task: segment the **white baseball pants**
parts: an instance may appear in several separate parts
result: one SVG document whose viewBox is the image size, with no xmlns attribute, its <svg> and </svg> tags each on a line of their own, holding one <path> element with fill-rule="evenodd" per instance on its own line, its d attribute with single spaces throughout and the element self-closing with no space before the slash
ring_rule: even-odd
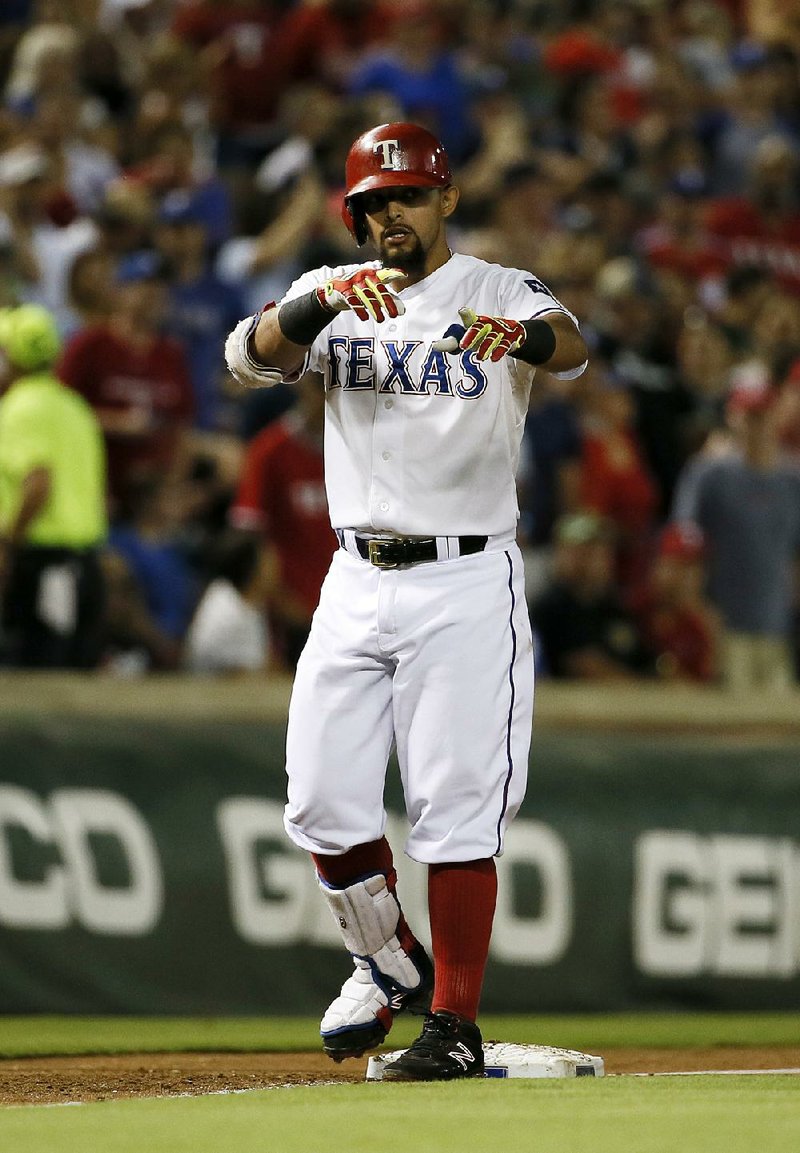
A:
<svg viewBox="0 0 800 1153">
<path fill-rule="evenodd" d="M 533 710 L 533 656 L 521 554 L 513 542 L 489 552 L 395 569 L 381 569 L 340 549 L 325 580 L 308 641 L 297 668 L 290 704 L 287 739 L 288 800 L 284 820 L 289 837 L 308 852 L 336 854 L 383 836 L 385 828 L 384 787 L 389 755 L 395 742 L 410 829 L 404 851 L 422 863 L 460 862 L 501 854 L 505 828 L 517 812 L 525 792 Z"/>
</svg>

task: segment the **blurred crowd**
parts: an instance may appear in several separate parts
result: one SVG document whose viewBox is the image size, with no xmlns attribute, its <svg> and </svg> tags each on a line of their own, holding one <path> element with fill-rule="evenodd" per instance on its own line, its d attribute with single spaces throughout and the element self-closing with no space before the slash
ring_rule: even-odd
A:
<svg viewBox="0 0 800 1153">
<path fill-rule="evenodd" d="M 344 159 L 354 136 L 377 123 L 408 119 L 424 124 L 444 141 L 462 195 L 451 239 L 458 250 L 533 272 L 577 316 L 591 352 L 590 369 L 573 383 L 536 375 L 519 469 L 520 525 L 540 674 L 553 678 L 681 680 L 774 692 L 797 683 L 800 662 L 800 7 L 793 0 L 5 0 L 0 6 L 0 513 L 1 665 L 88 668 L 124 676 L 181 668 L 199 673 L 292 671 L 336 542 L 327 520 L 321 452 L 323 384 L 311 375 L 298 385 L 241 393 L 224 368 L 223 339 L 239 318 L 278 298 L 305 268 L 363 259 L 340 221 Z"/>
</svg>

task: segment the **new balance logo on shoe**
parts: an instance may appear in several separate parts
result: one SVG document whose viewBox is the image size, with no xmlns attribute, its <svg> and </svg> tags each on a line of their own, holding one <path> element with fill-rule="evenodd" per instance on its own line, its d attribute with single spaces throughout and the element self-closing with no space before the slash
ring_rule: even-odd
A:
<svg viewBox="0 0 800 1153">
<path fill-rule="evenodd" d="M 466 1070 L 470 1064 L 474 1063 L 476 1059 L 475 1054 L 462 1042 L 458 1042 L 455 1049 L 448 1051 L 448 1055 L 452 1058 L 460 1065 L 462 1069 Z"/>
<path fill-rule="evenodd" d="M 476 1023 L 444 1009 L 428 1013 L 421 1034 L 406 1051 L 385 1066 L 382 1078 L 387 1081 L 429 1081 L 479 1077 L 484 1074 L 484 1058 L 480 1031 Z"/>
</svg>

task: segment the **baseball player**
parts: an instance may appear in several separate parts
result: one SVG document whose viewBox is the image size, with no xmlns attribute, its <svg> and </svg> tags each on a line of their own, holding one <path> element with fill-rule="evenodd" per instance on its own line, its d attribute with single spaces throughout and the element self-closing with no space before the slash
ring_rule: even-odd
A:
<svg viewBox="0 0 800 1153">
<path fill-rule="evenodd" d="M 427 1011 L 421 1035 L 385 1072 L 386 1080 L 443 1080 L 483 1074 L 482 1037 L 476 1021 L 496 902 L 495 856 L 501 855 L 505 830 L 519 808 L 525 788 L 533 708 L 532 646 L 516 527 L 515 471 L 532 378 L 538 365 L 559 376 L 579 376 L 587 351 L 574 318 L 533 274 L 450 252 L 445 225 L 459 201 L 445 152 L 436 138 L 417 124 L 381 124 L 356 140 L 347 156 L 343 220 L 359 245 L 373 244 L 379 260 L 307 272 L 292 285 L 283 300 L 240 322 L 225 342 L 229 368 L 240 381 L 253 386 L 296 380 L 309 368 L 324 373 L 326 390 L 325 465 L 330 517 L 339 541 L 294 679 L 288 722 L 286 831 L 314 859 L 319 881 L 355 967 L 321 1020 L 322 1047 L 335 1060 L 360 1055 L 383 1042 L 397 1012 Z M 429 867 L 428 897 L 433 965 L 407 923 L 398 900 L 392 854 L 385 837 L 384 782 L 392 743 L 396 748 L 410 829 L 404 851 Z"/>
</svg>

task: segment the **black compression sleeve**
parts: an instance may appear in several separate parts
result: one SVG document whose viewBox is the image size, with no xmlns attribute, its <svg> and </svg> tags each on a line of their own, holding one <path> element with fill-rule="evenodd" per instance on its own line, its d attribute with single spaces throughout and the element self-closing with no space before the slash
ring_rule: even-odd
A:
<svg viewBox="0 0 800 1153">
<path fill-rule="evenodd" d="M 284 337 L 293 343 L 302 346 L 309 346 L 333 318 L 334 313 L 325 307 L 319 299 L 315 289 L 303 296 L 284 303 L 278 311 L 278 325 Z"/>
<path fill-rule="evenodd" d="M 541 365 L 548 361 L 556 350 L 556 336 L 552 327 L 545 320 L 535 319 L 522 322 L 526 333 L 526 338 L 522 344 L 509 355 L 533 365 Z"/>
</svg>

